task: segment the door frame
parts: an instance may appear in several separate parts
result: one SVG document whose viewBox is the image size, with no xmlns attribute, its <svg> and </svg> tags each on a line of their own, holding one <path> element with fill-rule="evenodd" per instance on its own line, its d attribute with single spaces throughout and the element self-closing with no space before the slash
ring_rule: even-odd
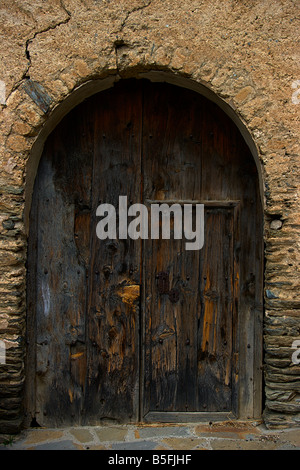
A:
<svg viewBox="0 0 300 470">
<path fill-rule="evenodd" d="M 31 156 L 27 165 L 27 180 L 25 198 L 25 208 L 24 215 L 27 234 L 29 233 L 29 215 L 32 194 L 35 177 L 45 141 L 58 124 L 71 110 L 88 97 L 112 87 L 114 83 L 120 79 L 119 77 L 110 77 L 106 79 L 93 80 L 82 86 L 69 96 L 49 117 L 44 126 L 32 149 Z M 137 78 L 144 78 L 159 82 L 164 81 L 182 88 L 187 88 L 207 97 L 221 108 L 238 127 L 252 154 L 258 170 L 258 184 L 260 192 L 261 207 L 259 207 L 261 235 L 263 226 L 263 188 L 262 175 L 256 147 L 252 137 L 246 127 L 230 106 L 211 91 L 201 84 L 192 82 L 182 77 L 176 77 L 169 73 L 165 72 L 150 71 L 150 72 L 138 74 Z M 253 356 L 258 365 L 255 369 L 253 376 L 247 379 L 255 383 L 253 397 L 253 412 L 251 413 L 249 407 L 243 410 L 242 401 L 243 390 L 239 389 L 238 393 L 237 418 L 241 419 L 247 417 L 261 418 L 263 399 L 262 361 L 263 355 L 262 349 L 263 339 L 262 327 L 263 313 L 263 299 L 261 305 L 257 305 L 253 331 L 254 343 L 254 352 Z M 34 355 L 34 345 L 32 349 L 27 347 L 26 364 L 26 377 L 25 386 L 28 391 L 28 383 L 32 377 L 30 365 Z M 263 292 L 263 235 L 258 242 L 258 249 L 261 253 L 261 292 Z M 27 327 L 27 343 L 31 341 L 32 336 L 28 330 L 34 331 L 34 318 L 29 313 Z M 195 421 L 214 419 L 211 413 L 207 414 L 202 412 L 198 414 L 193 413 Z M 27 406 L 31 399 L 25 392 L 25 406 L 27 413 L 27 426 L 32 419 L 28 416 L 31 408 Z M 226 412 L 225 416 L 217 415 L 216 420 L 231 418 Z M 177 422 L 177 418 L 168 415 L 168 421 Z M 144 401 L 140 400 L 140 417 L 142 417 L 141 405 Z M 205 204 L 212 203 L 214 201 L 201 201 Z M 144 360 L 144 354 L 139 355 Z M 144 377 L 141 371 L 140 377 Z M 160 421 L 164 421 L 161 416 Z"/>
</svg>

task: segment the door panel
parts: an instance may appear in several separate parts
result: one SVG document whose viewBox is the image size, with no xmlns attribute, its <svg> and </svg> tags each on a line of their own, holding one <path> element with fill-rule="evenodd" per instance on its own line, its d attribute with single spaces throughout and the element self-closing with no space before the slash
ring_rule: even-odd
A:
<svg viewBox="0 0 300 470">
<path fill-rule="evenodd" d="M 167 88 L 161 84 L 156 86 L 154 93 L 148 93 L 144 99 L 143 140 L 144 198 L 147 203 L 180 203 L 183 210 L 184 202 L 192 201 L 205 202 L 205 243 L 201 251 L 186 251 L 184 240 L 146 240 L 144 246 L 144 268 L 145 334 L 143 340 L 145 347 L 145 380 L 143 416 L 147 419 L 147 412 L 159 419 L 157 412 L 223 412 L 232 410 L 232 358 L 233 272 L 233 238 L 233 208 L 230 204 L 230 198 L 240 196 L 230 184 L 236 168 L 232 163 L 237 157 L 227 143 L 228 138 L 235 138 L 234 130 L 215 106 L 202 99 L 194 99 L 190 90 L 184 90 L 178 95 L 175 88 Z M 159 293 L 156 277 L 159 272 L 168 272 L 170 289 L 175 288 L 179 291 L 179 300 L 175 303 L 170 302 L 168 295 Z M 212 207 L 213 198 L 223 200 L 223 207 Z M 207 195 L 207 184 L 211 190 Z"/>
<path fill-rule="evenodd" d="M 118 91 L 110 90 L 76 108 L 55 130 L 46 145 L 37 176 L 31 213 L 31 226 L 37 226 L 29 258 L 29 269 L 36 273 L 30 277 L 28 305 L 35 311 L 35 323 L 36 333 L 32 332 L 32 340 L 37 342 L 35 355 L 37 363 L 30 401 L 33 413 L 40 425 L 55 425 L 71 423 L 99 423 L 103 419 L 137 420 L 139 405 L 139 315 L 141 242 L 128 240 L 99 240 L 96 235 L 96 209 L 102 201 L 118 207 L 118 195 L 126 195 L 129 201 L 140 202 L 141 163 L 141 90 L 135 85 Z"/>
<path fill-rule="evenodd" d="M 217 412 L 232 411 L 233 406 L 232 399 L 233 349 L 233 303 L 237 301 L 234 285 L 234 207 L 210 207 L 205 210 L 205 243 L 202 251 L 185 251 L 185 240 L 148 240 L 144 255 L 145 276 L 144 280 L 145 304 L 145 371 L 143 416 L 147 419 L 147 413 L 155 412 L 155 418 L 159 419 L 158 412 Z M 179 294 L 178 301 L 172 302 L 167 293 L 160 293 L 157 276 L 161 271 L 169 273 L 169 289 L 177 289 Z"/>
<path fill-rule="evenodd" d="M 210 208 L 206 210 L 205 228 L 206 242 L 201 252 L 200 267 L 199 271 L 200 275 L 201 314 L 198 329 L 198 349 L 197 353 L 198 363 L 197 385 L 198 405 L 198 411 L 232 411 L 232 406 L 233 340 L 232 334 L 233 324 L 234 283 L 234 253 L 233 248 L 234 226 L 233 209 L 223 208 Z"/>
</svg>

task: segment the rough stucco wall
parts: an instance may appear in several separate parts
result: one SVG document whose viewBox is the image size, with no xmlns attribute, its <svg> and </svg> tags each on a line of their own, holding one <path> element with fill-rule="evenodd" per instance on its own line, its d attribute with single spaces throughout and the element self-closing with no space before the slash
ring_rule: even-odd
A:
<svg viewBox="0 0 300 470">
<path fill-rule="evenodd" d="M 300 366 L 292 363 L 292 342 L 300 337 L 300 301 L 298 297 L 300 283 L 299 188 L 300 175 L 299 152 L 299 114 L 298 91 L 300 83 L 299 56 L 299 4 L 297 0 L 231 0 L 148 0 L 33 0 L 2 0 L 0 7 L 1 60 L 0 79 L 6 86 L 6 103 L 1 105 L 0 176 L 0 339 L 6 343 L 7 365 L 0 365 L 0 429 L 10 432 L 17 430 L 22 418 L 22 394 L 24 378 L 26 256 L 26 237 L 23 220 L 26 178 L 26 166 L 32 146 L 52 110 L 80 85 L 92 79 L 115 75 L 126 77 L 150 70 L 166 71 L 205 85 L 231 106 L 248 129 L 257 147 L 264 183 L 265 217 L 265 382 L 265 421 L 268 426 L 287 426 L 300 424 Z M 39 100 L 32 94 L 32 82 L 39 83 Z"/>
</svg>

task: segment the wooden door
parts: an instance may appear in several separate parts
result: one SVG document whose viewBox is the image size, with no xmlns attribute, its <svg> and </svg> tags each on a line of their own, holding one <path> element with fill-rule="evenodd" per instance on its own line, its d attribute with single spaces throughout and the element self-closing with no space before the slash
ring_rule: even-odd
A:
<svg viewBox="0 0 300 470">
<path fill-rule="evenodd" d="M 260 313 L 261 291 L 261 233 L 257 173 L 251 154 L 235 126 L 217 106 L 193 92 L 165 84 L 155 84 L 142 80 L 127 80 L 87 100 L 75 109 L 60 123 L 47 141 L 39 167 L 32 203 L 28 261 L 28 341 L 27 406 L 29 415 L 43 425 L 80 424 L 97 424 L 105 420 L 119 421 L 198 419 L 202 413 L 234 415 L 253 414 L 255 397 L 253 383 L 258 390 L 260 382 L 254 359 L 254 333 Z M 185 247 L 186 240 L 162 239 L 133 240 L 126 238 L 99 240 L 96 235 L 98 204 L 107 203 L 117 208 L 121 195 L 127 196 L 128 204 L 143 203 L 150 211 L 152 203 L 187 204 L 205 203 L 205 240 L 202 250 L 188 251 Z M 168 289 L 163 293 L 159 289 L 159 275 L 167 272 Z"/>
</svg>

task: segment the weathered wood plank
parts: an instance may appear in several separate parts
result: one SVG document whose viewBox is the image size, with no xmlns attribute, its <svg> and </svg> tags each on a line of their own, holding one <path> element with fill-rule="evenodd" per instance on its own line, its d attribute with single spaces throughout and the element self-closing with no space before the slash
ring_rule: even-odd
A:
<svg viewBox="0 0 300 470">
<path fill-rule="evenodd" d="M 90 180 L 92 172 L 92 150 L 89 143 L 91 130 L 89 119 L 82 120 L 80 110 L 78 109 L 58 127 L 47 144 L 40 164 L 37 182 L 39 187 L 34 196 L 38 198 L 37 216 L 38 221 L 37 234 L 38 246 L 36 252 L 31 255 L 36 258 L 37 283 L 36 327 L 37 357 L 36 362 L 36 418 L 40 425 L 55 425 L 80 421 L 86 377 L 86 341 L 85 336 L 86 314 L 86 270 L 89 263 L 81 249 L 89 236 L 90 206 Z M 85 210 L 84 224 L 88 226 L 80 229 L 79 219 Z"/>
<path fill-rule="evenodd" d="M 128 205 L 140 202 L 141 166 L 141 151 L 142 97 L 140 87 L 133 83 L 127 87 L 117 86 L 113 89 L 101 94 L 98 99 L 99 112 L 95 115 L 94 168 L 92 183 L 93 230 L 90 249 L 89 295 L 88 304 L 88 335 L 89 347 L 87 392 L 85 402 L 85 411 L 88 423 L 99 423 L 101 419 L 106 418 L 122 421 L 136 421 L 139 417 L 139 321 L 140 312 L 141 243 L 130 239 L 100 240 L 96 237 L 96 207 L 102 202 L 111 204 L 117 209 L 119 205 L 119 196 L 127 196 Z"/>
</svg>

